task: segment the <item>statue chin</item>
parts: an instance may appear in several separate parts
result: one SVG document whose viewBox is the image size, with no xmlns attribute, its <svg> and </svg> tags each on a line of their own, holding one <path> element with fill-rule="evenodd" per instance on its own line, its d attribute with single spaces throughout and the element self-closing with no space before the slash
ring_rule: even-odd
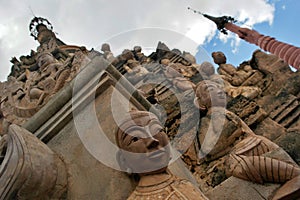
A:
<svg viewBox="0 0 300 200">
<path fill-rule="evenodd" d="M 136 173 L 142 175 L 154 174 L 163 172 L 167 169 L 169 161 L 160 161 L 164 159 L 162 159 L 158 162 L 147 162 L 149 161 L 141 162 L 135 162 L 137 163 L 141 163 L 136 165 L 131 165 L 130 167 L 132 171 L 132 173 Z"/>
<path fill-rule="evenodd" d="M 157 174 L 165 172 L 167 170 L 167 166 L 165 167 L 164 167 L 160 169 L 153 171 L 147 172 L 139 173 L 139 175 L 143 176 Z"/>
</svg>

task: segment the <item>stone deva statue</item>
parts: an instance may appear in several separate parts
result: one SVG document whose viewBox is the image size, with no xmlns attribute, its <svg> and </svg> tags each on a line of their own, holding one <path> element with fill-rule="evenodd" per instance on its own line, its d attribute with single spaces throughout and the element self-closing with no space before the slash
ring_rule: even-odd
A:
<svg viewBox="0 0 300 200">
<path fill-rule="evenodd" d="M 208 199 L 193 184 L 186 180 L 180 179 L 171 174 L 168 169 L 168 164 L 170 160 L 170 144 L 168 138 L 156 116 L 150 112 L 142 111 L 132 111 L 120 125 L 116 133 L 116 140 L 117 144 L 120 149 L 118 153 L 117 158 L 121 168 L 125 171 L 138 174 L 140 178 L 139 182 L 136 188 L 128 198 L 136 200 L 141 199 L 148 199 L 152 200 L 165 199 Z"/>
<path fill-rule="evenodd" d="M 110 62 L 111 62 L 115 59 L 113 53 L 111 52 L 110 45 L 107 43 L 103 43 L 101 47 L 101 50 L 104 54 L 104 58 L 105 58 Z"/>
<path fill-rule="evenodd" d="M 184 69 L 185 68 L 184 65 L 177 63 L 169 63 L 166 67 L 164 73 L 167 78 L 171 81 L 173 85 L 182 91 L 184 91 L 192 89 L 196 85 L 192 82 L 191 82 L 189 78 L 193 75 Z"/>
<path fill-rule="evenodd" d="M 249 77 L 251 77 L 255 72 L 250 65 L 246 65 L 243 67 L 238 68 L 238 69 L 232 65 L 226 63 L 226 57 L 222 52 L 218 51 L 219 52 L 213 52 L 212 55 L 214 62 L 219 65 L 218 69 L 217 70 L 218 73 L 224 81 L 224 86 L 225 84 L 224 90 L 228 95 L 233 97 L 234 98 L 238 96 L 238 95 L 242 95 L 248 98 L 252 99 L 256 97 L 261 94 L 262 90 L 258 87 L 249 83 L 251 85 L 247 85 L 248 81 L 247 81 Z"/>
<path fill-rule="evenodd" d="M 40 67 L 41 74 L 40 81 L 38 85 L 39 86 L 47 93 L 53 94 L 57 92 L 64 86 L 65 82 L 68 78 L 70 73 L 70 70 L 68 66 L 64 66 L 64 64 L 60 62 L 49 52 L 44 52 L 40 54 L 39 54 L 37 58 L 37 62 L 39 67 Z"/>
<path fill-rule="evenodd" d="M 207 80 L 205 79 L 209 79 L 209 77 L 215 74 L 215 69 L 213 65 L 209 62 L 205 61 L 206 62 L 202 62 L 198 69 L 203 78 L 203 79 Z"/>
<path fill-rule="evenodd" d="M 202 111 L 207 110 L 206 116 L 201 119 L 201 126 L 199 131 L 198 138 L 201 144 L 201 148 L 199 155 L 206 160 L 215 160 L 224 157 L 225 163 L 226 177 L 233 176 L 246 180 L 261 184 L 265 182 L 280 183 L 286 183 L 275 193 L 274 199 L 289 198 L 296 196 L 300 197 L 300 167 L 294 163 L 287 161 L 290 157 L 285 152 L 280 158 L 268 156 L 272 152 L 277 152 L 281 148 L 266 138 L 255 134 L 239 117 L 225 108 L 225 93 L 219 85 L 209 80 L 198 82 L 196 89 L 196 97 L 193 103 Z"/>
<path fill-rule="evenodd" d="M 47 145 L 42 142 L 31 133 L 24 129 L 16 125 L 10 125 L 8 133 L 3 136 L 0 141 L 0 200 L 11 199 L 33 199 L 37 200 L 46 199 L 61 199 L 66 195 L 67 189 L 67 173 L 65 164 L 56 153 L 49 149 Z"/>
<path fill-rule="evenodd" d="M 41 52 L 37 57 L 37 64 L 39 68 L 39 71 L 29 72 L 31 71 L 26 71 L 27 80 L 24 87 L 25 93 L 26 93 L 25 98 L 28 104 L 34 104 L 36 107 L 42 105 L 44 100 L 47 96 L 55 93 L 65 85 L 65 80 L 68 78 L 70 71 L 69 69 L 64 67 L 63 64 L 56 60 L 54 56 L 49 52 Z M 26 108 L 25 103 L 20 102 L 19 104 Z"/>
</svg>

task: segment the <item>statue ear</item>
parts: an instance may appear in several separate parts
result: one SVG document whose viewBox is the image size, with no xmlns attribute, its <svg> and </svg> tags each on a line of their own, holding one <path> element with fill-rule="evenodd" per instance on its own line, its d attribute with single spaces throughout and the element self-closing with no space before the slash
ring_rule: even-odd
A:
<svg viewBox="0 0 300 200">
<path fill-rule="evenodd" d="M 194 100 L 194 104 L 198 109 L 202 111 L 206 111 L 207 110 L 206 106 L 205 106 L 201 104 L 199 104 L 199 101 L 197 96 Z"/>
<path fill-rule="evenodd" d="M 123 151 L 121 149 L 117 151 L 116 155 L 116 159 L 119 165 L 121 170 L 124 171 L 128 172 L 126 173 L 131 173 L 132 170 L 129 168 L 125 158 L 124 155 Z"/>
</svg>

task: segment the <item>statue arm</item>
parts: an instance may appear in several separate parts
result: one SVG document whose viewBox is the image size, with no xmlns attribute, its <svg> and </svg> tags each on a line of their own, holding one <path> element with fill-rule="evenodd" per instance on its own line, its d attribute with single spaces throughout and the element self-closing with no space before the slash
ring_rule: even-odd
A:
<svg viewBox="0 0 300 200">
<path fill-rule="evenodd" d="M 231 153 L 229 158 L 227 166 L 228 168 L 227 175 L 232 175 L 242 179 L 258 183 L 268 182 L 279 183 L 283 183 L 296 177 L 300 175 L 300 167 L 296 166 L 289 163 L 268 157 L 262 156 L 247 156 L 232 154 Z"/>
</svg>

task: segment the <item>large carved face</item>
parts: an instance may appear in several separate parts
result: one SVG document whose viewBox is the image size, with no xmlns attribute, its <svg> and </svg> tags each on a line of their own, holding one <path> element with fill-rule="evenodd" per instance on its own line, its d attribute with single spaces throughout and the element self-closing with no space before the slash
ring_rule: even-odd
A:
<svg viewBox="0 0 300 200">
<path fill-rule="evenodd" d="M 211 108 L 212 106 L 221 107 L 225 107 L 226 105 L 226 95 L 224 91 L 221 87 L 221 86 L 211 81 L 202 81 L 196 85 L 196 96 L 194 100 L 194 103 L 196 107 L 203 110 Z"/>
<path fill-rule="evenodd" d="M 170 151 L 168 138 L 166 134 L 162 129 L 162 127 L 160 123 L 154 114 L 148 112 L 140 111 L 134 111 L 126 121 L 120 125 L 118 130 L 116 136 L 117 143 L 120 148 L 119 163 L 124 170 L 128 171 L 128 169 L 134 173 L 144 174 L 148 174 L 157 173 L 165 170 L 166 169 L 170 159 Z"/>
</svg>

